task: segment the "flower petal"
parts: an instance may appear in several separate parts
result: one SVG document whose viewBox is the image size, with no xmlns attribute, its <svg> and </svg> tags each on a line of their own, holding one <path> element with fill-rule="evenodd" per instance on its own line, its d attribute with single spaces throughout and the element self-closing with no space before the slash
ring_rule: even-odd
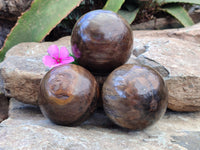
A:
<svg viewBox="0 0 200 150">
<path fill-rule="evenodd" d="M 62 63 L 58 63 L 52 66 L 53 67 L 54 67 L 62 65 Z"/>
<path fill-rule="evenodd" d="M 73 57 L 70 56 L 64 59 L 62 59 L 61 64 L 67 64 L 72 62 L 75 61 Z"/>
<path fill-rule="evenodd" d="M 56 60 L 51 57 L 52 56 L 47 55 L 45 56 L 44 56 L 42 60 L 45 66 L 52 67 L 54 66 L 52 65 L 55 65 L 57 63 Z"/>
<path fill-rule="evenodd" d="M 69 57 L 69 53 L 66 47 L 61 47 L 60 50 L 60 56 L 58 56 L 62 59 L 66 59 L 65 58 Z"/>
<path fill-rule="evenodd" d="M 55 58 L 59 58 L 59 47 L 58 49 L 57 45 L 51 45 L 48 49 L 48 53 L 51 57 Z"/>
</svg>

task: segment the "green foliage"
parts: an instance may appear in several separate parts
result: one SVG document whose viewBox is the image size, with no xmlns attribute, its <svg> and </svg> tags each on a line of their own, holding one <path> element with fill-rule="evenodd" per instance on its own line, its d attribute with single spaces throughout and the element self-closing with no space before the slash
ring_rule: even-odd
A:
<svg viewBox="0 0 200 150">
<path fill-rule="evenodd" d="M 0 52 L 0 61 L 3 61 L 4 58 L 6 53 L 10 48 L 19 43 L 24 42 L 38 42 L 42 40 L 53 28 L 75 8 L 79 5 L 82 0 L 52 0 L 35 0 L 32 4 L 30 9 L 23 14 L 18 20 L 16 24 L 13 28 L 11 32 L 4 43 L 4 45 Z"/>
<path fill-rule="evenodd" d="M 200 0 L 156 0 L 156 3 L 161 6 L 160 10 L 164 11 L 175 17 L 182 25 L 186 27 L 189 26 L 193 25 L 194 23 L 191 18 L 187 12 L 184 7 L 180 6 L 179 3 L 182 4 L 180 3 L 196 4 L 200 5 Z"/>
<path fill-rule="evenodd" d="M 157 4 L 162 5 L 172 3 L 184 3 L 195 4 L 200 5 L 200 0 L 155 0 Z"/>
<path fill-rule="evenodd" d="M 181 6 L 179 4 L 187 3 L 190 4 L 196 4 L 200 5 L 200 0 L 126 0 L 125 2 L 121 0 L 120 0 L 114 4 L 117 7 L 105 7 L 108 9 L 117 12 L 122 16 L 127 19 L 128 22 L 131 23 L 134 21 L 138 13 L 143 11 L 146 9 L 148 9 L 152 11 L 153 15 L 154 15 L 159 12 L 162 11 L 166 12 L 173 16 L 184 26 L 190 26 L 194 24 L 191 18 L 188 14 L 186 10 Z M 113 0 L 108 0 L 107 3 L 111 2 Z M 118 7 L 121 6 L 123 7 Z"/>
<path fill-rule="evenodd" d="M 180 20 L 178 21 L 182 23 L 181 24 L 185 26 L 185 27 L 193 25 L 194 23 L 191 18 L 188 14 L 187 12 L 183 7 L 176 5 L 177 6 L 167 7 L 166 7 L 161 10 L 165 11 L 173 16 L 178 20 Z"/>
<path fill-rule="evenodd" d="M 132 11 L 120 10 L 119 9 L 118 14 L 124 17 L 128 22 L 130 25 L 132 23 L 136 16 L 139 11 L 139 8 L 136 9 Z"/>
<path fill-rule="evenodd" d="M 117 12 L 119 14 L 129 22 L 129 24 L 131 24 L 135 18 L 139 10 L 139 8 L 137 8 L 132 5 L 125 3 L 125 5 L 124 2 L 126 1 L 124 0 L 107 0 L 107 1 L 104 7 L 102 8 L 105 10 L 112 10 L 113 12 Z M 121 8 L 123 4 L 124 4 L 124 7 L 125 6 L 127 10 L 125 10 L 121 9 Z"/>
<path fill-rule="evenodd" d="M 82 15 L 88 11 L 95 9 L 94 4 L 100 7 L 104 5 L 103 9 L 110 10 L 118 13 L 124 17 L 131 24 L 135 19 L 138 13 L 143 14 L 144 10 L 147 9 L 151 11 L 152 15 L 154 15 L 161 11 L 166 12 L 173 16 L 178 20 L 185 26 L 194 25 L 192 20 L 185 9 L 180 5 L 185 3 L 194 4 L 200 5 L 200 0 L 101 0 L 103 1 L 95 0 L 38 0 L 34 0 L 32 4 L 30 9 L 23 14 L 18 20 L 15 26 L 11 31 L 5 42 L 3 47 L 0 51 L 0 62 L 3 61 L 5 55 L 8 50 L 15 45 L 22 42 L 41 42 L 58 23 L 60 26 L 64 25 L 61 23 L 60 25 L 61 20 L 63 22 L 77 21 Z M 81 3 L 81 6 L 76 9 L 75 8 Z M 90 9 L 89 3 L 93 5 Z M 148 14 L 148 11 L 144 12 Z"/>
<path fill-rule="evenodd" d="M 96 0 L 83 0 L 78 7 L 77 7 L 65 18 L 51 31 L 49 35 L 46 36 L 44 40 L 47 41 L 53 41 L 57 40 L 62 37 L 71 35 L 72 30 L 75 24 L 80 17 L 86 13 L 93 10 L 98 9 L 102 9 L 106 2 L 106 0 L 100 0 L 102 1 Z"/>
<path fill-rule="evenodd" d="M 139 2 L 136 0 L 134 1 L 130 0 L 126 0 L 126 3 L 125 0 L 107 0 L 107 2 L 104 7 L 103 9 L 108 10 L 112 10 L 110 11 L 116 12 L 126 19 L 130 24 L 132 23 L 136 16 L 139 10 L 139 8 L 135 8 L 137 7 L 133 6 Z M 126 8 L 125 9 L 121 9 L 122 5 Z"/>
<path fill-rule="evenodd" d="M 107 0 L 107 1 L 103 9 L 108 10 L 112 10 L 113 12 L 117 12 L 121 7 L 125 0 Z"/>
</svg>

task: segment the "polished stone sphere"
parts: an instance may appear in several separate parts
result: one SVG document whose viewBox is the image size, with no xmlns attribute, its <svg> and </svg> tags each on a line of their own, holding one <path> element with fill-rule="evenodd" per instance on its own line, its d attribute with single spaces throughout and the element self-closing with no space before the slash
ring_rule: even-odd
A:
<svg viewBox="0 0 200 150">
<path fill-rule="evenodd" d="M 109 73 L 117 67 L 123 64 L 127 61 L 130 56 L 133 45 L 133 37 L 131 28 L 127 21 L 120 16 L 115 13 L 111 11 L 105 10 L 95 10 L 86 14 L 79 19 L 75 25 L 72 32 L 71 38 L 72 52 L 77 58 L 79 64 L 95 74 L 105 74 Z"/>
<path fill-rule="evenodd" d="M 122 127 L 135 130 L 141 130 L 151 125 L 158 120 L 163 116 L 167 108 L 168 91 L 164 81 L 160 75 L 154 70 L 146 66 L 130 64 L 125 64 L 118 68 L 113 71 L 108 77 L 104 84 L 102 93 L 104 110 L 108 116 L 113 122 Z"/>
<path fill-rule="evenodd" d="M 99 93 L 97 83 L 93 75 L 88 71 L 82 67 L 77 65 L 71 64 L 66 64 L 68 65 L 63 65 L 56 67 L 52 69 L 45 75 L 41 81 L 40 86 L 40 90 L 38 102 L 43 115 L 50 119 L 54 123 L 62 125 L 77 125 L 86 120 L 89 116 L 95 109 Z"/>
</svg>

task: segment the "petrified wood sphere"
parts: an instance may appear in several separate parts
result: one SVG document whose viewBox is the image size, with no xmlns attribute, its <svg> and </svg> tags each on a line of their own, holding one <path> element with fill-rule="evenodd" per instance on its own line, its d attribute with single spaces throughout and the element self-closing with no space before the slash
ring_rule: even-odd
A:
<svg viewBox="0 0 200 150">
<path fill-rule="evenodd" d="M 93 75 L 87 70 L 80 66 L 71 64 L 63 65 L 54 68 L 49 71 L 43 78 L 40 85 L 39 105 L 43 114 L 53 122 L 57 124 L 64 125 L 77 125 L 82 122 L 95 110 L 96 106 L 97 99 L 99 94 L 98 87 L 95 79 Z"/>
<path fill-rule="evenodd" d="M 117 67 L 123 64 L 127 61 L 130 56 L 133 43 L 133 38 L 132 31 L 127 21 L 126 21 L 121 17 L 115 13 L 111 11 L 103 10 L 96 10 L 88 13 L 81 17 L 74 26 L 71 38 L 72 51 L 74 55 L 78 58 L 78 63 L 89 70 L 93 73 L 100 74 L 104 74 L 109 73 Z"/>
<path fill-rule="evenodd" d="M 126 64 L 114 70 L 108 77 L 104 84 L 102 93 L 104 109 L 109 118 L 118 125 L 125 128 L 136 130 L 140 130 L 145 128 L 152 124 L 161 118 L 165 112 L 167 107 L 167 103 L 168 91 L 163 79 L 157 72 L 150 68 L 146 66 L 129 64 Z"/>
</svg>

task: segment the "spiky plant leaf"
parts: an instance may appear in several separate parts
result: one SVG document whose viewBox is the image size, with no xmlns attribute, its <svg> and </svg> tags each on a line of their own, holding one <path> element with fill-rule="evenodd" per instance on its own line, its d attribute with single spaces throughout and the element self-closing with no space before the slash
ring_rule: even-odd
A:
<svg viewBox="0 0 200 150">
<path fill-rule="evenodd" d="M 177 5 L 175 6 L 167 7 L 160 9 L 170 14 L 176 18 L 182 25 L 186 27 L 189 26 L 193 25 L 194 23 L 191 18 L 188 14 L 187 11 L 182 7 Z"/>
<path fill-rule="evenodd" d="M 0 52 L 0 61 L 3 61 L 4 58 L 6 53 L 10 48 L 19 43 L 24 42 L 38 42 L 42 40 L 60 21 L 68 15 L 69 15 L 71 11 L 77 7 L 83 0 L 34 0 L 32 4 L 30 9 L 25 12 L 18 20 L 16 24 L 11 31 L 6 40 L 3 47 Z"/>
<path fill-rule="evenodd" d="M 155 0 L 156 3 L 160 5 L 162 5 L 170 3 L 184 3 L 195 4 L 200 5 L 200 0 Z"/>
<path fill-rule="evenodd" d="M 122 5 L 125 1 L 126 0 L 107 0 L 107 1 L 104 7 L 102 8 L 105 10 L 110 10 L 114 12 L 116 12 L 120 9 Z"/>
<path fill-rule="evenodd" d="M 139 8 L 138 8 L 133 11 L 119 10 L 118 13 L 120 15 L 127 20 L 130 25 L 134 20 L 135 19 L 138 12 L 139 12 Z"/>
</svg>

